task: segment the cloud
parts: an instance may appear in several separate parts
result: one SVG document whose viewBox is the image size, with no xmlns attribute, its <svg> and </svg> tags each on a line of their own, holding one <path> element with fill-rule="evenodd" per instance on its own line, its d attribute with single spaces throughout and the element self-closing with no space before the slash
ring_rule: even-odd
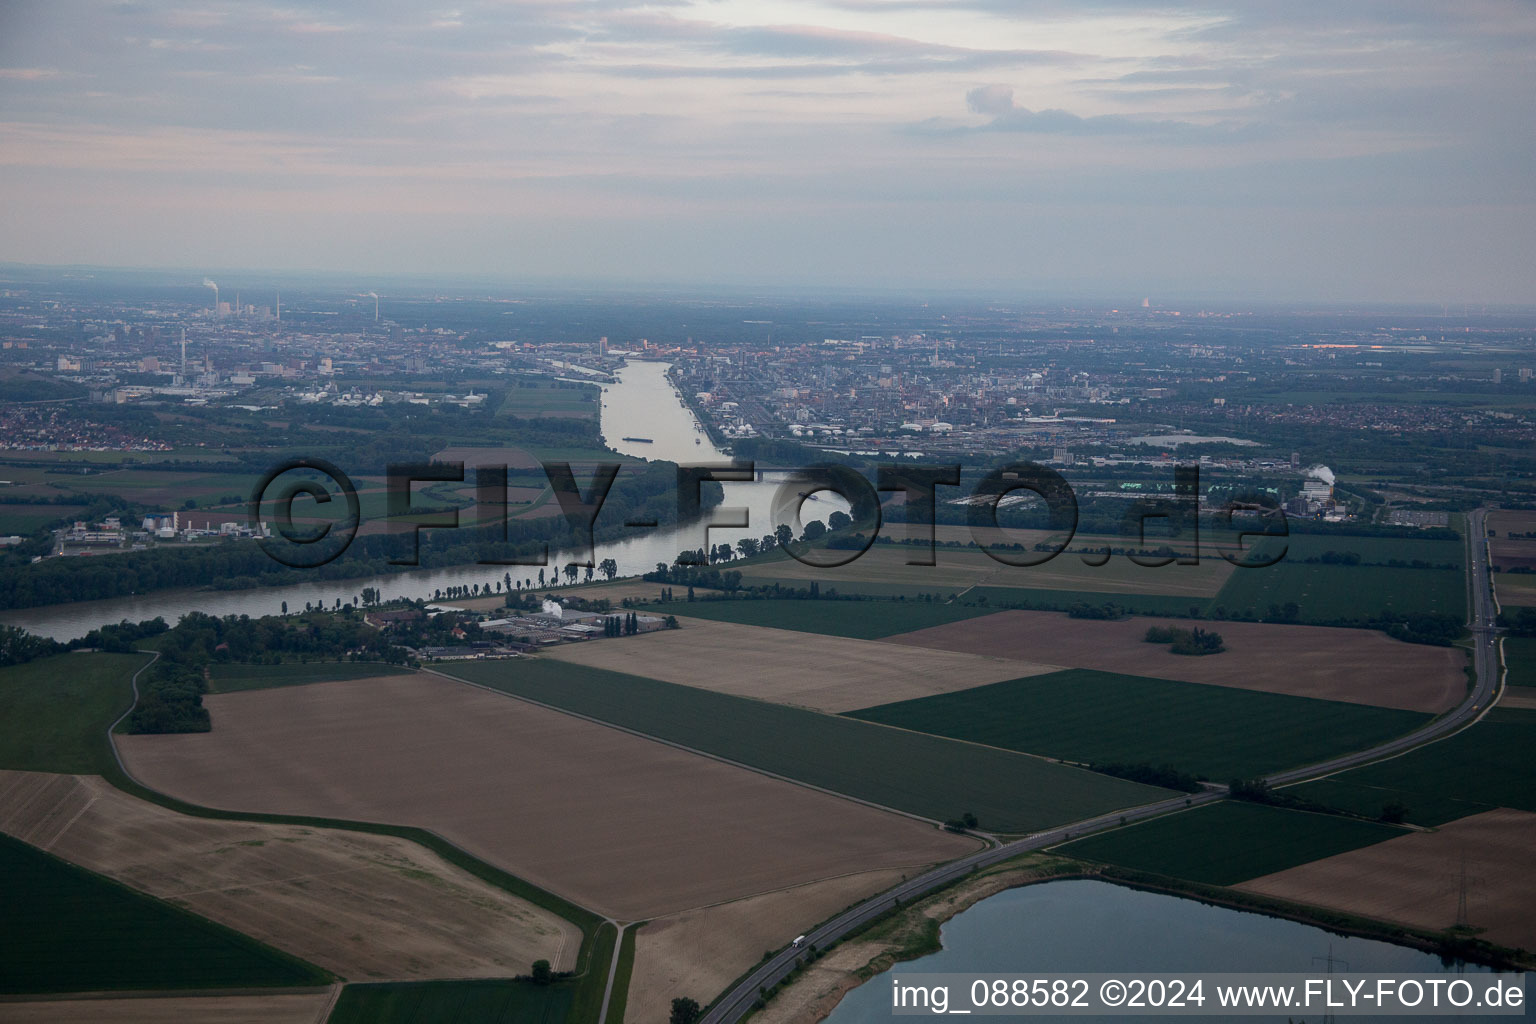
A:
<svg viewBox="0 0 1536 1024">
<path fill-rule="evenodd" d="M 970 90 L 966 96 L 968 108 L 975 113 L 994 116 L 1006 113 L 1014 109 L 1013 96 L 1013 89 L 1005 85 L 987 85 Z"/>
<path fill-rule="evenodd" d="M 1140 118 L 1114 114 L 1083 116 L 1058 108 L 1032 110 L 1015 104 L 1013 87 L 997 83 L 970 89 L 965 96 L 968 109 L 973 113 L 991 117 L 984 125 L 969 124 L 946 118 L 929 119 L 916 125 L 914 130 L 924 134 L 957 134 L 981 132 L 1014 132 L 1081 136 L 1134 135 L 1180 136 L 1218 133 L 1227 137 L 1235 137 L 1244 133 L 1235 125 L 1206 126 L 1186 121 Z"/>
</svg>

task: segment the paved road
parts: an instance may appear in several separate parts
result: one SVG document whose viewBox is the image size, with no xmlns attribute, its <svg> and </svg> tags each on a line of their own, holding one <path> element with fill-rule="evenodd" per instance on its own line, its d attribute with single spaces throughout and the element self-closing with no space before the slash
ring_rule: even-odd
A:
<svg viewBox="0 0 1536 1024">
<path fill-rule="evenodd" d="M 1364 751 L 1266 777 L 1272 786 L 1286 785 L 1320 777 L 1398 754 L 1410 748 L 1448 736 L 1485 714 L 1493 700 L 1497 685 L 1494 640 L 1495 615 L 1489 576 L 1485 510 L 1481 509 L 1469 514 L 1469 543 L 1470 627 L 1474 640 L 1475 687 L 1459 706 L 1412 733 Z M 862 903 L 807 933 L 805 944 L 823 947 L 853 932 L 900 903 L 906 903 L 977 868 L 988 866 L 1024 853 L 1059 844 L 1072 837 L 1223 799 L 1226 791 L 1218 788 L 1094 817 L 1004 843 L 938 867 Z M 748 1012 L 761 990 L 787 977 L 804 948 L 787 948 L 761 965 L 729 991 L 703 1016 L 701 1024 L 733 1024 Z"/>
</svg>

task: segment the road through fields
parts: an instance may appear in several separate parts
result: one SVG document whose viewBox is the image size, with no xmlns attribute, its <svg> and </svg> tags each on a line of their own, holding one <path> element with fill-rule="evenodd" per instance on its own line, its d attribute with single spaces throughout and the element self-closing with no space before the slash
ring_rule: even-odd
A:
<svg viewBox="0 0 1536 1024">
<path fill-rule="evenodd" d="M 749 1012 L 760 990 L 781 982 L 796 966 L 807 945 L 823 947 L 854 932 L 881 915 L 977 869 L 1091 833 L 1226 798 L 1224 790 L 1215 788 L 1187 797 L 1177 797 L 1035 833 L 940 866 L 860 904 L 806 934 L 805 944 L 778 952 L 719 998 L 703 1017 L 700 1024 L 734 1024 Z M 1471 597 L 1469 628 L 1473 634 L 1476 680 L 1473 689 L 1458 706 L 1418 730 L 1367 750 L 1268 776 L 1270 785 L 1281 786 L 1311 780 L 1396 755 L 1450 735 L 1475 722 L 1492 706 L 1498 685 L 1495 646 L 1496 617 L 1490 579 L 1486 521 L 1487 509 L 1479 509 L 1468 515 L 1468 574 Z"/>
</svg>

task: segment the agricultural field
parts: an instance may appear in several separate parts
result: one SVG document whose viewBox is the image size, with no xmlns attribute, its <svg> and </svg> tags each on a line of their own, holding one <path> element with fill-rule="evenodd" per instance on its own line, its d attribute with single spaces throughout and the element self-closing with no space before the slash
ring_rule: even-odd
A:
<svg viewBox="0 0 1536 1024">
<path fill-rule="evenodd" d="M 595 386 L 515 387 L 508 388 L 496 413 L 498 417 L 535 418 L 547 417 L 595 419 L 598 414 L 601 391 Z"/>
<path fill-rule="evenodd" d="M 509 980 L 491 981 L 437 981 L 389 984 L 348 985 L 343 991 L 326 1024 L 456 1024 L 463 1021 L 514 1022 L 518 1024 L 563 1024 L 570 1009 L 575 989 L 568 983 L 543 986 Z"/>
<path fill-rule="evenodd" d="M 997 683 L 853 712 L 853 718 L 1086 764 L 1117 763 L 1167 766 L 1215 781 L 1256 777 L 1376 745 L 1428 722 L 1429 715 L 1292 696 L 1079 669 Z"/>
<path fill-rule="evenodd" d="M 133 673 L 151 660 L 145 654 L 70 653 L 42 658 L 20 665 L 0 668 L 0 769 L 99 774 L 115 764 L 104 740 L 106 729 L 133 703 L 130 682 Z"/>
<path fill-rule="evenodd" d="M 836 586 L 840 591 L 853 584 L 883 584 L 900 586 L 914 592 L 952 592 L 976 585 L 1015 589 L 1067 590 L 1117 594 L 1155 594 L 1191 598 L 1210 598 L 1219 591 L 1234 569 L 1221 558 L 1203 558 L 1197 566 L 1171 565 L 1153 568 L 1137 565 L 1124 556 L 1114 556 L 1103 566 L 1088 566 L 1078 554 L 1066 553 L 1040 565 L 1025 567 L 1009 566 L 976 549 L 938 548 L 934 566 L 911 566 L 906 564 L 919 550 L 902 545 L 876 545 L 849 564 L 834 569 L 817 568 L 786 558 L 753 563 L 743 567 L 744 582 L 753 583 L 778 580 L 787 585 L 805 586 L 815 579 L 824 590 Z M 1090 539 L 1073 542 L 1075 548 Z"/>
<path fill-rule="evenodd" d="M 1209 605 L 1207 599 L 1148 594 L 1113 593 L 1061 590 L 1032 590 L 985 586 L 978 586 L 965 594 L 961 601 L 983 605 L 982 612 L 989 605 L 993 608 L 1015 607 L 1023 609 L 1039 609 L 1064 612 L 1082 604 L 1097 606 L 1114 605 L 1125 613 L 1154 616 L 1184 616 L 1204 614 Z"/>
<path fill-rule="evenodd" d="M 72 520 L 85 511 L 85 505 L 0 503 L 0 535 L 27 535 L 58 520 Z"/>
<path fill-rule="evenodd" d="M 0 771 L 0 829 L 59 857 L 246 934 L 351 980 L 504 976 L 525 972 L 534 959 L 547 958 L 559 969 L 574 969 L 582 935 L 575 925 L 487 883 L 408 840 L 378 834 L 187 816 L 126 794 L 98 777 Z"/>
<path fill-rule="evenodd" d="M 1055 847 L 1053 853 L 1204 883 L 1230 885 L 1407 834 L 1403 829 L 1372 822 L 1230 800 L 1155 819 Z"/>
<path fill-rule="evenodd" d="M 1345 565 L 1303 561 L 1307 557 L 1320 556 L 1328 550 L 1360 552 L 1374 562 L 1394 558 L 1460 566 L 1464 557 L 1454 552 L 1457 541 L 1410 541 L 1298 535 L 1283 541 L 1268 540 L 1260 550 L 1267 553 L 1283 542 L 1291 544 L 1288 555 L 1273 567 L 1236 570 L 1209 604 L 1216 614 L 1247 611 L 1264 616 L 1270 608 L 1296 604 L 1301 622 L 1323 623 L 1368 620 L 1388 611 L 1401 614 L 1438 614 L 1466 618 L 1465 577 L 1460 569 L 1395 567 L 1378 564 Z"/>
<path fill-rule="evenodd" d="M 831 712 L 840 712 L 1050 671 L 1056 667 L 952 652 L 904 648 L 872 641 L 786 631 L 732 623 L 688 620 L 681 629 L 659 631 L 611 643 L 574 644 L 552 649 L 544 656 L 575 665 L 632 673 L 687 686 Z M 727 663 L 731 671 L 718 671 Z M 783 602 L 750 602 L 759 605 Z"/>
<path fill-rule="evenodd" d="M 70 864 L 9 836 L 0 835 L 0 876 L 5 879 L 6 907 L 0 918 L 0 994 L 191 988 L 201 989 L 300 986 L 326 983 L 330 979 L 320 970 L 227 929 Z"/>
<path fill-rule="evenodd" d="M 1051 763 L 1038 758 L 880 726 L 847 718 L 542 658 L 522 658 L 513 663 L 468 663 L 452 667 L 452 675 L 839 793 L 940 821 L 971 811 L 985 830 L 1022 832 L 1164 797 L 1166 791 Z"/>
<path fill-rule="evenodd" d="M 660 614 L 672 614 L 693 619 L 747 624 L 778 629 L 864 639 L 878 639 L 895 634 L 989 613 L 990 609 L 971 605 L 934 603 L 925 601 L 776 599 L 772 600 L 728 600 L 683 602 L 675 592 L 672 603 L 646 605 L 644 610 Z"/>
<path fill-rule="evenodd" d="M 409 673 L 410 669 L 373 662 L 291 662 L 276 665 L 217 663 L 210 666 L 208 676 L 210 693 L 226 693 L 330 681 L 372 678 Z"/>
<path fill-rule="evenodd" d="M 902 882 L 905 874 L 890 869 L 853 874 L 667 917 L 645 923 L 636 933 L 634 966 L 625 1019 L 640 1024 L 667 1020 L 672 997 L 690 996 L 704 1006 L 739 976 L 760 961 L 764 951 L 785 946 L 815 922 L 823 921 L 854 903 Z"/>
<path fill-rule="evenodd" d="M 209 996 L 104 998 L 91 998 L 89 1002 L 53 999 L 33 1002 L 5 1002 L 4 1013 L 7 1024 L 77 1024 L 84 1019 L 96 1024 L 164 1024 L 167 1020 L 180 1024 L 315 1024 L 329 1005 L 331 994 L 329 988 L 315 991 Z"/>
<path fill-rule="evenodd" d="M 1507 669 L 1505 681 L 1508 686 L 1526 688 L 1536 687 L 1536 638 L 1504 637 L 1500 640 Z"/>
<path fill-rule="evenodd" d="M 84 476 L 49 475 L 61 489 L 84 495 L 112 494 L 131 502 L 167 512 L 181 508 L 188 499 L 196 500 L 199 505 L 218 504 L 226 497 L 246 499 L 260 477 L 256 474 L 205 472 L 184 472 L 166 469 L 130 467 L 110 469 Z"/>
<path fill-rule="evenodd" d="M 1536 573 L 1507 573 L 1501 572 L 1493 574 L 1497 597 L 1502 605 L 1516 607 L 1536 606 Z"/>
<path fill-rule="evenodd" d="M 885 638 L 888 643 L 1036 661 L 1042 663 L 1409 710 L 1439 712 L 1454 706 L 1466 694 L 1465 652 L 1459 648 L 1412 644 L 1395 640 L 1378 631 L 1262 623 L 1198 623 L 1221 634 L 1227 651 L 1199 657 L 1174 654 L 1164 645 L 1145 643 L 1146 629 L 1167 622 L 1137 617 L 1120 620 L 1075 619 L 1058 612 L 1011 610 Z"/>
<path fill-rule="evenodd" d="M 1285 791 L 1333 807 L 1375 817 L 1386 804 L 1397 803 L 1407 807 L 1406 821 L 1430 827 L 1501 806 L 1536 812 L 1536 710 L 1495 708 L 1477 724 L 1448 738 L 1391 759 L 1290 788 Z"/>
<path fill-rule="evenodd" d="M 1430 832 L 1412 832 L 1387 841 L 1253 879 L 1238 886 L 1246 891 L 1433 930 L 1456 926 L 1463 869 L 1467 880 L 1467 921 L 1481 939 L 1511 948 L 1536 949 L 1536 877 L 1530 870 L 1531 851 L 1536 848 L 1536 813 L 1501 808 L 1460 819 Z"/>
<path fill-rule="evenodd" d="M 1427 539 L 1296 533 L 1287 537 L 1284 542 L 1288 548 L 1285 558 L 1280 564 L 1301 563 L 1333 554 L 1358 556 L 1361 563 L 1388 563 L 1394 561 L 1410 564 L 1418 562 L 1436 566 L 1449 565 L 1459 572 L 1465 569 L 1466 545 L 1459 539 Z"/>
<path fill-rule="evenodd" d="M 206 702 L 219 726 L 207 734 L 120 737 L 119 743 L 133 774 L 150 786 L 191 802 L 228 809 L 398 823 L 428 828 L 488 863 L 609 917 L 640 920 L 859 870 L 916 867 L 974 850 L 975 841 L 943 833 L 930 826 L 432 674 L 421 674 L 209 696 Z M 550 677 L 568 681 L 594 670 L 543 662 Z M 533 658 L 500 664 L 522 677 Z"/>
<path fill-rule="evenodd" d="M 1489 544 L 1492 568 L 1506 571 L 1500 575 L 1521 576 L 1529 573 L 1507 573 L 1508 570 L 1517 568 L 1527 570 L 1536 568 L 1536 537 L 1521 536 L 1527 534 L 1536 534 L 1536 514 L 1528 511 L 1512 511 L 1500 510 L 1489 513 L 1487 524 L 1490 535 Z"/>
</svg>

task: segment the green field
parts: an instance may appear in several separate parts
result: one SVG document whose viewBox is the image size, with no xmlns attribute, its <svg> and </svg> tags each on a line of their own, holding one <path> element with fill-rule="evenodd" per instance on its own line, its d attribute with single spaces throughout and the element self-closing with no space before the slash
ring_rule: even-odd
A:
<svg viewBox="0 0 1536 1024">
<path fill-rule="evenodd" d="M 973 811 L 987 831 L 1022 832 L 1164 797 L 1166 791 L 1055 764 L 1040 759 L 810 711 L 561 662 L 526 657 L 512 662 L 455 664 L 445 673 L 855 797 L 942 821 Z"/>
<path fill-rule="evenodd" d="M 79 505 L 0 503 L 0 535 L 26 535 L 58 520 L 72 520 L 84 511 L 85 506 Z"/>
<path fill-rule="evenodd" d="M 1136 763 L 1164 765 L 1217 781 L 1258 776 L 1379 744 L 1430 720 L 1427 714 L 1285 695 L 1079 669 L 1072 669 L 850 712 L 853 717 L 933 734 L 1083 763 Z"/>
<path fill-rule="evenodd" d="M 594 418 L 598 415 L 600 390 L 595 385 L 563 387 L 512 387 L 507 390 L 497 410 L 496 416 L 521 418 L 560 417 Z"/>
<path fill-rule="evenodd" d="M 987 607 L 914 601 L 871 600 L 867 601 L 774 599 L 770 600 L 713 600 L 645 605 L 645 610 L 657 613 L 863 639 L 875 639 L 991 613 L 997 609 Z"/>
<path fill-rule="evenodd" d="M 1405 614 L 1443 614 L 1464 620 L 1466 613 L 1464 573 L 1446 569 L 1421 569 L 1363 565 L 1352 566 L 1310 563 L 1288 559 L 1264 569 L 1237 569 L 1209 604 L 1215 614 L 1251 611 L 1263 617 L 1273 605 L 1295 604 L 1300 608 L 1299 622 L 1326 623 L 1369 620 L 1387 611 Z"/>
<path fill-rule="evenodd" d="M 1208 606 L 1212 612 L 1219 607 L 1230 613 L 1250 610 L 1264 616 L 1272 606 L 1293 602 L 1299 607 L 1301 622 L 1326 622 L 1374 618 L 1382 612 L 1445 614 L 1465 618 L 1465 546 L 1461 541 L 1295 534 L 1287 538 L 1259 542 L 1258 553 L 1273 554 L 1284 544 L 1287 553 L 1279 563 L 1266 569 L 1236 570 Z M 1455 568 L 1431 569 L 1379 564 L 1344 565 L 1305 561 L 1310 558 L 1321 558 L 1330 553 L 1359 556 L 1362 563 L 1417 562 Z"/>
<path fill-rule="evenodd" d="M 468 1021 L 507 1024 L 562 1024 L 571 1005 L 574 988 L 568 983 L 537 986 L 531 983 L 506 980 L 474 980 L 346 985 L 328 1020 L 328 1024 L 455 1024 Z"/>
<path fill-rule="evenodd" d="M 1156 616 L 1187 616 L 1193 611 L 1204 614 L 1209 602 L 1208 598 L 1166 595 L 1007 588 L 984 586 L 970 591 L 962 600 L 969 602 L 985 601 L 995 607 L 1007 606 L 1066 611 L 1078 604 L 1098 606 L 1113 604 L 1132 614 Z"/>
<path fill-rule="evenodd" d="M 1429 827 L 1501 806 L 1536 812 L 1536 710 L 1495 709 L 1481 722 L 1449 738 L 1398 757 L 1285 790 L 1290 793 L 1334 807 L 1374 817 L 1386 803 L 1398 802 L 1408 807 L 1407 821 Z"/>
<path fill-rule="evenodd" d="M 372 662 L 315 662 L 311 663 L 288 663 L 276 665 L 217 664 L 210 667 L 209 690 L 214 693 L 226 693 L 330 681 L 348 680 L 410 673 L 411 669 Z"/>
<path fill-rule="evenodd" d="M 65 773 L 101 773 L 116 765 L 105 741 L 106 728 L 132 704 L 130 677 L 150 659 L 141 654 L 73 653 L 41 658 L 25 664 L 0 668 L 0 768 Z"/>
<path fill-rule="evenodd" d="M 1405 830 L 1377 823 L 1228 800 L 1216 804 L 1147 821 L 1054 848 L 1055 853 L 1193 881 L 1222 885 L 1234 884 L 1405 834 Z"/>
<path fill-rule="evenodd" d="M 1506 684 L 1510 686 L 1536 687 L 1536 638 L 1505 637 L 1502 641 L 1504 656 L 1507 668 Z"/>
<path fill-rule="evenodd" d="M 298 986 L 325 984 L 331 979 L 325 972 L 228 929 L 73 865 L 0 833 L 0 881 L 4 910 L 0 917 L 0 992 L 9 994 L 142 989 Z"/>
<path fill-rule="evenodd" d="M 1460 572 L 1464 569 L 1466 548 L 1462 540 L 1376 537 L 1318 534 L 1292 534 L 1286 540 L 1288 547 L 1286 562 L 1296 562 L 1311 558 L 1320 558 L 1328 552 L 1359 555 L 1361 562 L 1384 563 L 1395 560 L 1410 563 L 1417 561 L 1434 565 L 1451 564 Z"/>
</svg>

